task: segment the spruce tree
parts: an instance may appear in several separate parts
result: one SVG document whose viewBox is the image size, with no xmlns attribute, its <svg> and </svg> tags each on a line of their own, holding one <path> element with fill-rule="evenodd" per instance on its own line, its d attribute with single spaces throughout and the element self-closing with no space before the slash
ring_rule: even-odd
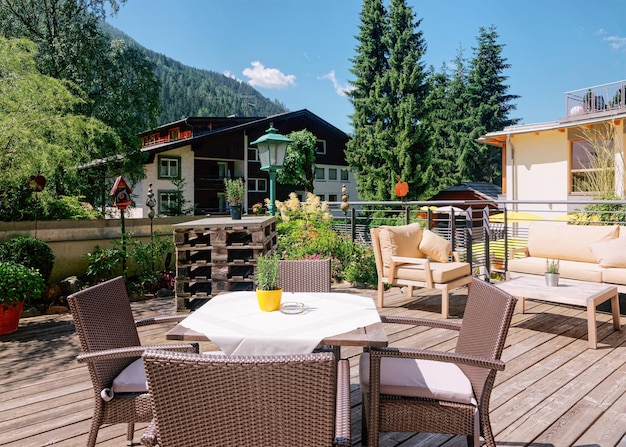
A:
<svg viewBox="0 0 626 447">
<path fill-rule="evenodd" d="M 386 196 L 392 198 L 392 189 L 397 177 L 409 183 L 410 187 L 408 197 L 414 199 L 422 198 L 426 185 L 423 172 L 429 164 L 428 143 L 422 122 L 425 114 L 424 102 L 428 91 L 425 68 L 422 59 L 426 51 L 426 45 L 419 27 L 422 20 L 415 21 L 415 16 L 411 7 L 407 6 L 406 0 L 392 0 L 389 12 L 389 33 L 384 37 L 389 54 L 389 67 L 386 76 L 390 92 L 386 97 L 386 109 L 389 122 L 387 133 L 389 145 L 383 153 L 387 161 L 388 173 L 387 188 L 389 192 Z"/>
<path fill-rule="evenodd" d="M 354 88 L 349 94 L 354 110 L 352 117 L 354 136 L 348 144 L 346 152 L 346 158 L 355 176 L 360 197 L 365 200 L 384 200 L 387 175 L 385 161 L 381 155 L 381 149 L 387 144 L 379 138 L 385 126 L 385 116 L 382 107 L 382 98 L 387 95 L 387 90 L 383 84 L 388 65 L 387 54 L 383 41 L 383 37 L 387 29 L 386 11 L 381 0 L 364 0 L 360 17 L 361 23 L 359 29 L 358 42 L 351 72 L 357 77 L 352 83 Z"/>
<path fill-rule="evenodd" d="M 421 31 L 416 31 L 421 21 L 415 22 L 412 8 L 408 7 L 405 0 L 392 0 L 388 14 L 381 0 L 364 0 L 356 57 L 352 61 L 354 65 L 351 71 L 357 77 L 353 84 L 355 88 L 350 95 L 355 110 L 352 118 L 355 134 L 348 146 L 346 154 L 348 162 L 354 171 L 360 196 L 366 200 L 387 200 L 395 198 L 392 190 L 398 176 L 412 185 L 409 194 L 410 198 L 419 198 L 424 190 L 423 171 L 428 164 L 426 137 L 421 122 L 424 114 L 423 103 L 427 93 L 427 80 L 422 59 L 426 48 Z"/>
<path fill-rule="evenodd" d="M 507 126 L 516 124 L 518 120 L 509 118 L 509 113 L 517 107 L 511 103 L 519 96 L 508 94 L 509 86 L 504 83 L 509 78 L 502 73 L 510 66 L 501 55 L 504 45 L 496 43 L 499 36 L 493 25 L 488 29 L 481 26 L 477 40 L 479 46 L 474 49 L 474 56 L 472 60 L 467 89 L 466 101 L 469 108 L 468 114 L 471 118 L 471 129 L 468 134 L 469 140 L 465 141 L 460 159 L 459 169 L 465 181 L 485 181 L 497 183 L 501 180 L 501 154 L 499 149 L 489 145 L 479 144 L 474 141 L 479 136 L 491 131 L 500 130 Z"/>
</svg>

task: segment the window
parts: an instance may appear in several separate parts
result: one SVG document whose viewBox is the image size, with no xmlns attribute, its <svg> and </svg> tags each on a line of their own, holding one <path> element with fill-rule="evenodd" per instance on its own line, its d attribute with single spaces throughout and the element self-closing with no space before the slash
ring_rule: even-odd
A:
<svg viewBox="0 0 626 447">
<path fill-rule="evenodd" d="M 169 130 L 169 138 L 172 140 L 176 140 L 180 138 L 180 130 L 178 127 Z"/>
<path fill-rule="evenodd" d="M 218 208 L 220 212 L 226 211 L 226 198 L 225 193 L 219 193 L 217 194 L 218 204 Z"/>
<path fill-rule="evenodd" d="M 329 202 L 337 202 L 337 195 L 335 194 L 329 194 L 328 199 Z"/>
<path fill-rule="evenodd" d="M 349 181 L 349 177 L 348 170 L 344 168 L 342 168 L 340 172 L 340 177 L 341 181 Z"/>
<path fill-rule="evenodd" d="M 335 181 L 337 180 L 337 169 L 335 168 L 329 168 L 328 171 L 328 180 Z"/>
<path fill-rule="evenodd" d="M 158 159 L 159 169 L 158 176 L 159 178 L 176 179 L 180 178 L 180 157 L 163 157 L 159 156 Z"/>
<path fill-rule="evenodd" d="M 316 143 L 316 154 L 326 154 L 326 141 L 324 140 L 317 140 Z"/>
<path fill-rule="evenodd" d="M 259 160 L 258 156 L 258 152 L 257 148 L 248 148 L 248 160 L 250 161 L 254 161 L 258 162 Z"/>
<path fill-rule="evenodd" d="M 605 193 L 614 191 L 615 181 L 615 153 L 612 139 L 600 139 L 592 141 L 584 140 L 571 141 L 571 184 L 572 192 L 596 192 Z"/>
<path fill-rule="evenodd" d="M 318 196 L 321 202 L 325 201 L 325 195 L 323 194 L 319 194 Z"/>
<path fill-rule="evenodd" d="M 253 192 L 267 192 L 266 179 L 259 179 L 249 178 L 248 181 L 248 191 Z"/>
<path fill-rule="evenodd" d="M 315 171 L 315 179 L 318 180 L 325 180 L 325 170 L 326 169 L 317 167 Z"/>
<path fill-rule="evenodd" d="M 176 209 L 178 205 L 178 199 L 179 195 L 177 191 L 167 191 L 159 191 L 159 201 L 158 208 L 160 214 L 172 214 L 172 210 Z"/>
<path fill-rule="evenodd" d="M 227 177 L 228 169 L 228 164 L 224 162 L 219 162 L 217 163 L 218 169 L 218 177 L 221 181 L 222 180 Z"/>
</svg>

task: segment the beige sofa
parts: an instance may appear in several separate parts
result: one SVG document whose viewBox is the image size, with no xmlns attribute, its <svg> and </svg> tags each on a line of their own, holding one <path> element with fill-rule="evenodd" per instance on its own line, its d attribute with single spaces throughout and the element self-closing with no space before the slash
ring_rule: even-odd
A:
<svg viewBox="0 0 626 447">
<path fill-rule="evenodd" d="M 526 247 L 512 250 L 508 265 L 507 274 L 514 277 L 516 273 L 543 275 L 546 269 L 546 259 L 558 259 L 560 266 L 559 272 L 561 277 L 591 282 L 616 284 L 621 292 L 626 292 L 626 227 L 594 225 L 571 225 L 553 222 L 533 222 L 529 224 L 528 242 Z"/>
</svg>

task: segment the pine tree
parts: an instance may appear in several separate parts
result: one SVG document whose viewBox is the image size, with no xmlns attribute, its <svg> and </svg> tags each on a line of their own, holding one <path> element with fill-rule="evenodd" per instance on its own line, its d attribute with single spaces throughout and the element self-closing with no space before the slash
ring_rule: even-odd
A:
<svg viewBox="0 0 626 447">
<path fill-rule="evenodd" d="M 381 100 L 387 93 L 384 83 L 384 76 L 388 68 L 387 53 L 383 43 L 383 37 L 387 29 L 386 11 L 381 0 L 364 0 L 362 11 L 360 15 L 361 22 L 356 57 L 352 59 L 353 65 L 351 71 L 357 78 L 351 84 L 355 87 L 349 94 L 354 110 L 352 118 L 354 137 L 347 145 L 346 158 L 354 173 L 360 197 L 365 200 L 383 200 L 386 186 L 387 172 L 384 159 L 381 155 L 381 149 L 386 146 L 386 142 L 380 140 L 380 135 L 386 124 Z"/>
<path fill-rule="evenodd" d="M 388 135 L 391 146 L 384 153 L 387 163 L 389 177 L 387 181 L 388 197 L 391 197 L 392 186 L 398 177 L 409 183 L 410 188 L 408 197 L 414 199 L 422 198 L 426 185 L 423 172 L 429 164 L 428 149 L 428 141 L 422 123 L 425 114 L 424 103 L 428 90 L 425 67 L 422 59 L 426 51 L 426 47 L 422 32 L 418 30 L 422 20 L 415 21 L 415 16 L 411 7 L 407 6 L 406 0 L 392 0 L 389 12 L 390 32 L 384 37 L 389 54 L 389 67 L 386 76 L 390 91 L 386 98 L 386 108 L 389 119 Z"/>
<path fill-rule="evenodd" d="M 416 31 L 421 21 L 415 22 L 412 8 L 408 7 L 405 0 L 392 0 L 388 14 L 381 0 L 365 0 L 362 12 L 357 56 L 353 60 L 352 73 L 356 75 L 355 88 L 350 95 L 354 108 L 352 119 L 355 136 L 348 145 L 346 157 L 355 174 L 360 196 L 366 200 L 388 200 L 393 198 L 393 186 L 399 176 L 411 184 L 410 197 L 417 198 L 423 194 L 424 188 L 422 173 L 428 163 L 426 138 L 421 123 L 423 116 L 423 102 L 427 93 L 426 75 L 421 60 L 426 48 L 421 32 Z"/>
<path fill-rule="evenodd" d="M 510 103 L 519 97 L 508 93 L 509 86 L 504 84 L 507 78 L 503 73 L 510 66 L 501 55 L 504 45 L 496 43 L 499 36 L 494 26 L 487 29 L 481 26 L 477 40 L 479 46 L 474 49 L 474 58 L 472 58 L 466 98 L 469 109 L 468 114 L 471 118 L 471 129 L 468 134 L 470 141 L 466 141 L 462 148 L 459 167 L 464 179 L 468 181 L 479 181 L 498 182 L 501 177 L 501 155 L 499 149 L 489 145 L 479 144 L 474 141 L 479 136 L 491 131 L 500 130 L 507 126 L 516 124 L 518 120 L 509 118 L 509 113 L 517 107 Z"/>
</svg>

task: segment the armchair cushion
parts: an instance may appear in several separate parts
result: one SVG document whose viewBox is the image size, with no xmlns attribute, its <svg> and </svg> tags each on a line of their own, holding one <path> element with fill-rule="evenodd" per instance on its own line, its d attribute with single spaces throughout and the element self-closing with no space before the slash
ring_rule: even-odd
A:
<svg viewBox="0 0 626 447">
<path fill-rule="evenodd" d="M 387 357 L 381 359 L 381 379 L 380 390 L 381 394 L 386 394 L 436 399 L 451 402 L 470 404 L 476 404 L 470 381 L 456 364 L 419 359 L 391 358 Z M 365 352 L 361 354 L 360 371 L 361 389 L 365 392 L 369 391 L 370 358 L 369 353 Z"/>
<path fill-rule="evenodd" d="M 380 226 L 380 237 L 381 255 L 383 263 L 385 269 L 388 269 L 392 256 L 397 256 L 417 258 L 424 258 L 427 256 L 418 248 L 422 239 L 422 229 L 418 223 L 399 226 Z"/>
<path fill-rule="evenodd" d="M 445 263 L 430 263 L 433 281 L 434 283 L 443 284 L 448 283 L 456 279 L 471 275 L 471 269 L 469 263 L 461 262 L 447 262 Z M 402 264 L 396 269 L 396 277 L 408 280 L 421 281 L 426 281 L 426 273 L 422 267 L 418 265 Z"/>
<path fill-rule="evenodd" d="M 451 243 L 430 230 L 423 230 L 422 237 L 419 246 L 419 250 L 429 256 L 433 261 L 440 262 L 448 262 L 451 249 Z"/>
<path fill-rule="evenodd" d="M 114 378 L 112 386 L 112 390 L 117 393 L 132 392 L 148 392 L 148 387 L 146 375 L 142 358 L 139 358 L 131 363 Z"/>
</svg>

